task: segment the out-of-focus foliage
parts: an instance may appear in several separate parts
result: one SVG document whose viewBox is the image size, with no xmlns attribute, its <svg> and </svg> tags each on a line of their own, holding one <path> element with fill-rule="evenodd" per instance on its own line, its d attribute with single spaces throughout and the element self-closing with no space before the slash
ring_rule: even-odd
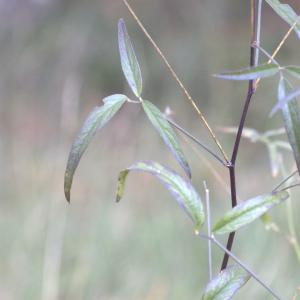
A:
<svg viewBox="0 0 300 300">
<path fill-rule="evenodd" d="M 141 62 L 145 85 L 143 94 L 159 107 L 169 106 L 175 113 L 174 118 L 205 142 L 211 144 L 196 114 L 186 101 L 167 71 L 120 1 L 100 0 L 0 0 L 0 166 L 0 231 L 1 235 L 0 260 L 0 298 L 10 300 L 22 299 L 39 300 L 71 299 L 140 300 L 166 300 L 199 299 L 207 281 L 206 244 L 191 233 L 189 221 L 171 201 L 163 201 L 170 196 L 161 186 L 147 176 L 128 178 L 126 198 L 131 200 L 114 205 L 114 191 L 118 171 L 140 159 L 153 159 L 169 165 L 176 170 L 180 169 L 138 106 L 128 105 L 112 121 L 109 127 L 97 135 L 77 171 L 73 193 L 73 202 L 70 206 L 64 201 L 63 176 L 71 143 L 89 111 L 100 104 L 103 98 L 114 93 L 129 93 L 120 65 L 117 41 L 117 22 L 120 17 L 125 18 Z M 229 1 L 131 0 L 132 4 L 157 42 L 162 48 L 213 126 L 237 126 L 246 91 L 246 83 L 216 81 L 211 75 L 226 69 L 237 69 L 248 63 L 249 23 L 248 7 L 244 1 Z M 283 299 L 291 299 L 299 282 L 299 265 L 289 246 L 281 236 L 262 231 L 262 225 L 257 222 L 249 229 L 256 242 L 239 235 L 239 247 L 234 250 L 237 255 L 243 254 L 249 264 L 267 281 L 281 291 Z M 247 199 L 255 190 L 258 194 L 270 191 L 278 181 L 270 176 L 268 157 L 263 147 L 243 141 L 237 168 L 239 199 Z M 194 152 L 194 145 L 185 144 L 183 138 L 181 142 L 193 172 L 193 182 L 201 195 L 203 179 L 207 181 L 211 191 L 212 210 L 216 212 L 215 220 L 222 216 L 222 211 L 229 208 L 228 198 L 223 179 L 228 173 L 219 170 L 219 165 L 199 152 Z M 261 132 L 283 126 L 279 116 L 268 121 L 267 117 L 276 100 L 275 83 L 271 77 L 260 86 L 250 109 L 247 125 Z M 265 5 L 264 10 L 264 48 L 272 52 L 288 27 Z M 294 34 L 277 57 L 283 65 L 297 65 L 299 61 L 299 41 Z M 263 299 L 266 293 L 251 280 L 248 287 L 253 293 L 241 290 L 238 296 L 242 299 Z M 271 217 L 285 230 L 286 220 L 276 207 Z M 217 132 L 228 153 L 232 148 L 232 137 Z M 221 253 L 215 249 L 214 271 L 218 271 Z M 287 170 L 295 169 L 288 151 L 285 158 Z M 285 281 L 277 276 L 278 269 L 291 275 Z M 299 1 L 287 1 L 299 14 L 300 8 Z M 296 195 L 292 200 L 295 212 L 300 210 Z M 256 250 L 272 248 L 272 256 Z M 273 260 L 273 255 L 282 259 Z"/>
</svg>

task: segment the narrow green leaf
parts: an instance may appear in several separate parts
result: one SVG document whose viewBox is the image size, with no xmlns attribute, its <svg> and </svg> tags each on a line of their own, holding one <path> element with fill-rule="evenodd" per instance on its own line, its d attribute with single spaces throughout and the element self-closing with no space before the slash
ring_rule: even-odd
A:
<svg viewBox="0 0 300 300">
<path fill-rule="evenodd" d="M 190 181 L 182 177 L 174 171 L 156 162 L 150 161 L 143 161 L 135 163 L 128 168 L 120 172 L 118 179 L 118 184 L 117 188 L 116 201 L 119 202 L 123 196 L 125 183 L 129 171 L 140 171 L 144 172 L 149 173 L 159 179 L 162 183 L 171 193 L 177 202 L 180 206 L 188 215 L 193 221 L 195 226 L 195 231 L 199 231 L 204 222 L 205 217 L 202 203 L 201 199 L 199 195 L 193 186 Z"/>
<path fill-rule="evenodd" d="M 278 92 L 278 103 L 284 103 L 281 108 L 283 118 L 289 142 L 292 148 L 294 157 L 296 162 L 299 174 L 300 174 L 300 115 L 298 103 L 296 98 L 292 99 L 286 103 L 285 98 L 288 90 L 291 90 L 291 85 L 283 76 L 280 80 Z"/>
<path fill-rule="evenodd" d="M 219 273 L 216 277 L 209 282 L 202 297 L 202 300 L 229 300 L 233 298 L 233 297 L 240 288 L 247 283 L 247 281 L 251 278 L 250 274 L 243 269 L 238 265 L 234 265 L 228 267 L 224 270 Z"/>
<path fill-rule="evenodd" d="M 174 156 L 181 166 L 189 178 L 191 178 L 191 171 L 186 159 L 177 140 L 176 134 L 164 115 L 157 107 L 147 100 L 143 100 L 142 105 L 144 110 L 150 121 L 161 137 Z"/>
<path fill-rule="evenodd" d="M 217 222 L 213 229 L 213 233 L 218 234 L 223 234 L 232 232 L 252 222 L 257 219 L 269 210 L 274 206 L 278 204 L 287 199 L 289 195 L 287 191 L 281 191 L 274 193 L 261 195 L 243 202 L 242 202 L 225 214 L 225 215 L 221 220 Z"/>
<path fill-rule="evenodd" d="M 298 18 L 298 16 L 291 6 L 287 4 L 283 4 L 278 0 L 265 0 L 281 18 L 291 26 L 295 23 Z M 298 23 L 294 29 L 299 38 L 300 38 L 300 24 Z"/>
<path fill-rule="evenodd" d="M 122 68 L 124 74 L 134 94 L 138 97 L 140 97 L 142 92 L 142 79 L 140 67 L 137 58 L 131 41 L 126 28 L 125 22 L 121 18 L 118 23 L 118 36 L 119 50 Z"/>
<path fill-rule="evenodd" d="M 241 70 L 224 72 L 219 74 L 213 75 L 216 77 L 221 79 L 232 80 L 254 80 L 259 78 L 263 78 L 270 77 L 276 75 L 279 71 L 279 66 L 275 64 L 264 64 L 254 67 L 249 67 Z"/>
<path fill-rule="evenodd" d="M 297 78 L 300 78 L 300 68 L 299 66 L 295 66 L 291 65 L 292 66 L 288 66 L 284 67 L 285 70 L 292 75 Z"/>
<path fill-rule="evenodd" d="M 124 95 L 116 94 L 103 99 L 104 105 L 99 107 L 95 107 L 90 113 L 84 123 L 79 133 L 74 141 L 69 154 L 67 165 L 65 173 L 64 188 L 66 200 L 70 203 L 70 192 L 72 184 L 74 173 L 84 152 L 98 129 L 102 128 L 115 114 L 121 107 L 128 98 Z"/>
</svg>

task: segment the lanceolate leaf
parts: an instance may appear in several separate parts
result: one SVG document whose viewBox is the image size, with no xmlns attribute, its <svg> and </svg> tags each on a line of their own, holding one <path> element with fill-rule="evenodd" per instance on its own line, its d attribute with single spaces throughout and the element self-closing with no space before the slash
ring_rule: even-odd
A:
<svg viewBox="0 0 300 300">
<path fill-rule="evenodd" d="M 298 16 L 291 6 L 287 4 L 283 4 L 278 0 L 265 0 L 281 18 L 285 21 L 291 26 L 295 23 L 298 18 Z M 300 39 L 300 23 L 298 23 L 294 29 Z"/>
<path fill-rule="evenodd" d="M 213 233 L 218 234 L 222 234 L 229 233 L 238 229 L 252 222 L 257 219 L 265 213 L 274 206 L 278 204 L 287 199 L 289 195 L 287 191 L 278 191 L 280 192 L 270 194 L 266 194 L 255 197 L 240 203 L 230 211 L 226 213 L 224 217 L 215 225 L 213 229 Z"/>
<path fill-rule="evenodd" d="M 289 73 L 297 78 L 300 78 L 300 67 L 298 66 L 287 66 L 283 68 L 289 72 Z"/>
<path fill-rule="evenodd" d="M 281 109 L 288 138 L 290 144 L 292 148 L 295 160 L 300 174 L 300 113 L 296 97 L 298 93 L 292 91 L 292 87 L 288 80 L 282 76 L 281 76 L 278 87 L 278 101 L 271 112 L 271 116 L 280 109 Z"/>
<path fill-rule="evenodd" d="M 120 57 L 121 61 L 122 69 L 127 80 L 134 94 L 138 97 L 140 97 L 142 92 L 142 79 L 140 67 L 137 58 L 132 44 L 126 28 L 125 22 L 120 18 L 118 25 L 118 38 Z"/>
<path fill-rule="evenodd" d="M 202 300 L 228 300 L 232 299 L 235 294 L 251 277 L 249 273 L 248 273 L 238 265 L 233 265 L 220 272 L 213 280 L 209 282 L 202 297 Z"/>
<path fill-rule="evenodd" d="M 74 141 L 70 151 L 66 169 L 65 174 L 64 188 L 66 200 L 70 202 L 70 192 L 72 184 L 73 178 L 74 173 L 84 152 L 98 129 L 104 126 L 114 115 L 121 107 L 128 98 L 124 95 L 116 94 L 103 99 L 104 105 L 99 107 L 95 107 L 90 113 L 84 123 L 78 135 Z"/>
<path fill-rule="evenodd" d="M 251 67 L 235 71 L 229 71 L 214 75 L 215 77 L 223 79 L 232 80 L 255 80 L 255 79 L 268 77 L 276 75 L 279 71 L 279 69 L 278 65 L 274 64 L 263 64 L 255 67 Z"/>
<path fill-rule="evenodd" d="M 150 161 L 147 162 L 143 161 L 142 162 L 138 162 L 132 165 L 128 168 L 120 172 L 118 179 L 118 185 L 117 190 L 116 201 L 119 202 L 123 196 L 125 183 L 129 171 L 140 171 L 152 174 L 161 181 L 164 186 L 169 190 L 180 206 L 189 216 L 193 221 L 195 226 L 195 230 L 199 230 L 203 224 L 205 218 L 204 214 L 203 207 L 200 197 L 192 185 L 190 181 L 182 177 L 171 169 L 167 168 L 156 162 Z"/>
<path fill-rule="evenodd" d="M 296 97 L 285 103 L 285 98 L 287 91 L 291 89 L 291 85 L 289 83 L 283 76 L 280 80 L 278 92 L 278 103 L 284 103 L 281 108 L 282 113 L 285 126 L 289 142 L 292 148 L 294 156 L 297 166 L 299 174 L 300 174 L 300 113 Z"/>
<path fill-rule="evenodd" d="M 157 107 L 147 100 L 143 100 L 142 104 L 145 112 L 154 127 L 158 132 L 167 146 L 171 151 L 176 159 L 182 167 L 190 179 L 191 177 L 191 173 L 190 168 L 187 162 L 179 144 L 177 140 L 177 137 L 173 129 L 165 117 Z"/>
</svg>

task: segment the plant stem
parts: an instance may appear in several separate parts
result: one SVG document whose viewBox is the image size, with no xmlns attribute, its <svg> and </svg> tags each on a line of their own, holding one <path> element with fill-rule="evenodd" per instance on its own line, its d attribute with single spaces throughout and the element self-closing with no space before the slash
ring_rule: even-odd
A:
<svg viewBox="0 0 300 300">
<path fill-rule="evenodd" d="M 226 162 L 225 164 L 224 162 L 221 157 L 220 157 L 211 150 L 205 145 L 201 142 L 195 137 L 182 127 L 169 118 L 166 118 L 169 123 L 174 127 L 185 135 L 201 147 L 211 155 L 224 166 L 226 166 Z"/>
<path fill-rule="evenodd" d="M 229 167 L 230 178 L 231 194 L 231 202 L 233 208 L 237 203 L 236 190 L 235 169 L 235 165 L 238 153 L 240 143 L 249 106 L 253 95 L 255 92 L 254 80 L 250 80 L 248 85 L 248 89 L 246 98 L 241 118 L 239 123 L 238 130 L 235 140 L 231 159 Z M 253 45 L 260 43 L 255 39 L 260 36 L 257 32 L 257 21 L 260 17 L 257 16 L 257 0 L 251 0 L 251 31 L 250 54 L 250 67 L 254 66 L 256 62 L 256 57 L 257 53 L 258 53 Z M 232 248 L 235 236 L 235 232 L 231 232 L 228 238 L 226 247 L 229 252 Z M 221 266 L 221 270 L 225 269 L 228 264 L 229 256 L 226 251 Z"/>
<path fill-rule="evenodd" d="M 206 202 L 207 218 L 207 226 L 208 236 L 211 236 L 211 221 L 210 202 L 210 195 L 209 190 L 205 181 L 203 183 L 204 185 L 206 197 L 205 198 Z M 208 240 L 208 257 L 209 275 L 209 279 L 211 282 L 212 278 L 212 249 L 211 244 L 212 242 L 209 238 Z"/>
<path fill-rule="evenodd" d="M 211 237 L 211 240 L 222 250 L 235 261 L 245 270 L 259 283 L 270 293 L 277 299 L 280 300 L 282 299 L 268 286 L 258 277 L 255 272 L 254 272 L 247 266 L 236 256 L 230 251 L 225 247 L 217 240 L 213 237 Z"/>
<path fill-rule="evenodd" d="M 179 78 L 177 74 L 169 62 L 164 54 L 152 38 L 138 17 L 132 8 L 127 1 L 128 0 L 122 0 L 125 5 L 145 35 L 153 46 L 154 48 L 162 59 L 173 77 L 176 81 L 186 97 L 190 102 L 193 107 L 194 108 L 204 124 L 215 143 L 219 149 L 222 155 L 227 163 L 229 162 L 229 159 L 227 155 L 219 141 L 216 136 L 216 135 L 206 119 L 202 112 L 197 105 L 195 101 L 191 96 L 180 79 Z"/>
</svg>

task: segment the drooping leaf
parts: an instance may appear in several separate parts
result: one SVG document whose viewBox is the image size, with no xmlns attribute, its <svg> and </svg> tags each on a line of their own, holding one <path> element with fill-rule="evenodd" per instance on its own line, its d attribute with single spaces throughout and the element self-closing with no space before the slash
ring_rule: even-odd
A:
<svg viewBox="0 0 300 300">
<path fill-rule="evenodd" d="M 278 0 L 265 0 L 281 18 L 291 26 L 295 23 L 298 18 L 298 16 L 291 6 L 287 4 L 283 4 Z M 294 29 L 299 38 L 300 38 L 300 23 L 298 23 L 295 27 L 295 29 Z"/>
<path fill-rule="evenodd" d="M 250 199 L 240 203 L 238 205 L 228 212 L 225 215 L 221 220 L 219 220 L 213 228 L 213 232 L 216 234 L 223 234 L 232 232 L 252 222 L 257 219 L 273 207 L 278 204 L 287 199 L 289 195 L 287 191 L 280 191 L 276 193 L 264 194 Z"/>
<path fill-rule="evenodd" d="M 251 278 L 250 274 L 243 269 L 238 265 L 234 265 L 228 267 L 222 271 L 213 279 L 208 284 L 202 297 L 202 300 L 229 300 L 233 298 L 233 297 L 240 288 L 247 283 L 247 281 Z"/>
<path fill-rule="evenodd" d="M 177 140 L 176 134 L 164 115 L 156 106 L 147 100 L 143 100 L 142 105 L 144 110 L 150 121 L 161 137 L 176 159 L 184 170 L 188 177 L 191 178 L 191 171 L 186 159 Z"/>
<path fill-rule="evenodd" d="M 287 73 L 289 73 L 295 77 L 298 78 L 300 78 L 300 68 L 299 66 L 295 66 L 291 65 L 292 66 L 287 66 L 283 68 L 289 72 Z"/>
<path fill-rule="evenodd" d="M 165 187 L 169 190 L 180 206 L 189 216 L 193 220 L 195 228 L 195 231 L 199 231 L 204 222 L 205 218 L 201 199 L 199 195 L 193 186 L 190 181 L 182 177 L 174 171 L 156 162 L 150 161 L 142 161 L 136 163 L 132 165 L 128 168 L 120 172 L 118 179 L 118 184 L 116 197 L 116 201 L 119 202 L 123 196 L 125 183 L 129 171 L 139 171 L 149 173 L 159 179 Z"/>
<path fill-rule="evenodd" d="M 240 70 L 223 72 L 219 74 L 215 74 L 214 76 L 221 79 L 232 80 L 254 80 L 259 78 L 263 78 L 270 77 L 276 75 L 279 71 L 279 66 L 275 64 L 261 64 L 261 65 L 254 67 L 250 67 L 243 69 Z"/>
<path fill-rule="evenodd" d="M 277 109 L 281 109 L 285 127 L 290 145 L 291 145 L 299 173 L 300 175 L 300 113 L 298 104 L 296 98 L 288 99 L 286 95 L 290 95 L 289 91 L 292 91 L 292 86 L 286 78 L 282 77 L 281 76 L 278 88 L 278 101 L 277 105 L 273 108 L 272 112 L 276 111 Z"/>
<path fill-rule="evenodd" d="M 84 123 L 79 133 L 74 141 L 69 154 L 67 165 L 65 173 L 64 186 L 65 196 L 68 202 L 70 202 L 70 192 L 72 184 L 74 173 L 84 152 L 95 134 L 97 130 L 104 126 L 115 114 L 121 107 L 128 98 L 124 95 L 116 94 L 110 96 L 103 99 L 104 105 L 99 107 L 95 107 L 90 113 Z"/>
<path fill-rule="evenodd" d="M 132 43 L 128 34 L 124 20 L 120 19 L 118 23 L 118 36 L 119 50 L 122 68 L 122 69 L 130 87 L 135 95 L 140 98 L 142 91 L 142 79 L 140 67 L 133 47 Z"/>
</svg>

